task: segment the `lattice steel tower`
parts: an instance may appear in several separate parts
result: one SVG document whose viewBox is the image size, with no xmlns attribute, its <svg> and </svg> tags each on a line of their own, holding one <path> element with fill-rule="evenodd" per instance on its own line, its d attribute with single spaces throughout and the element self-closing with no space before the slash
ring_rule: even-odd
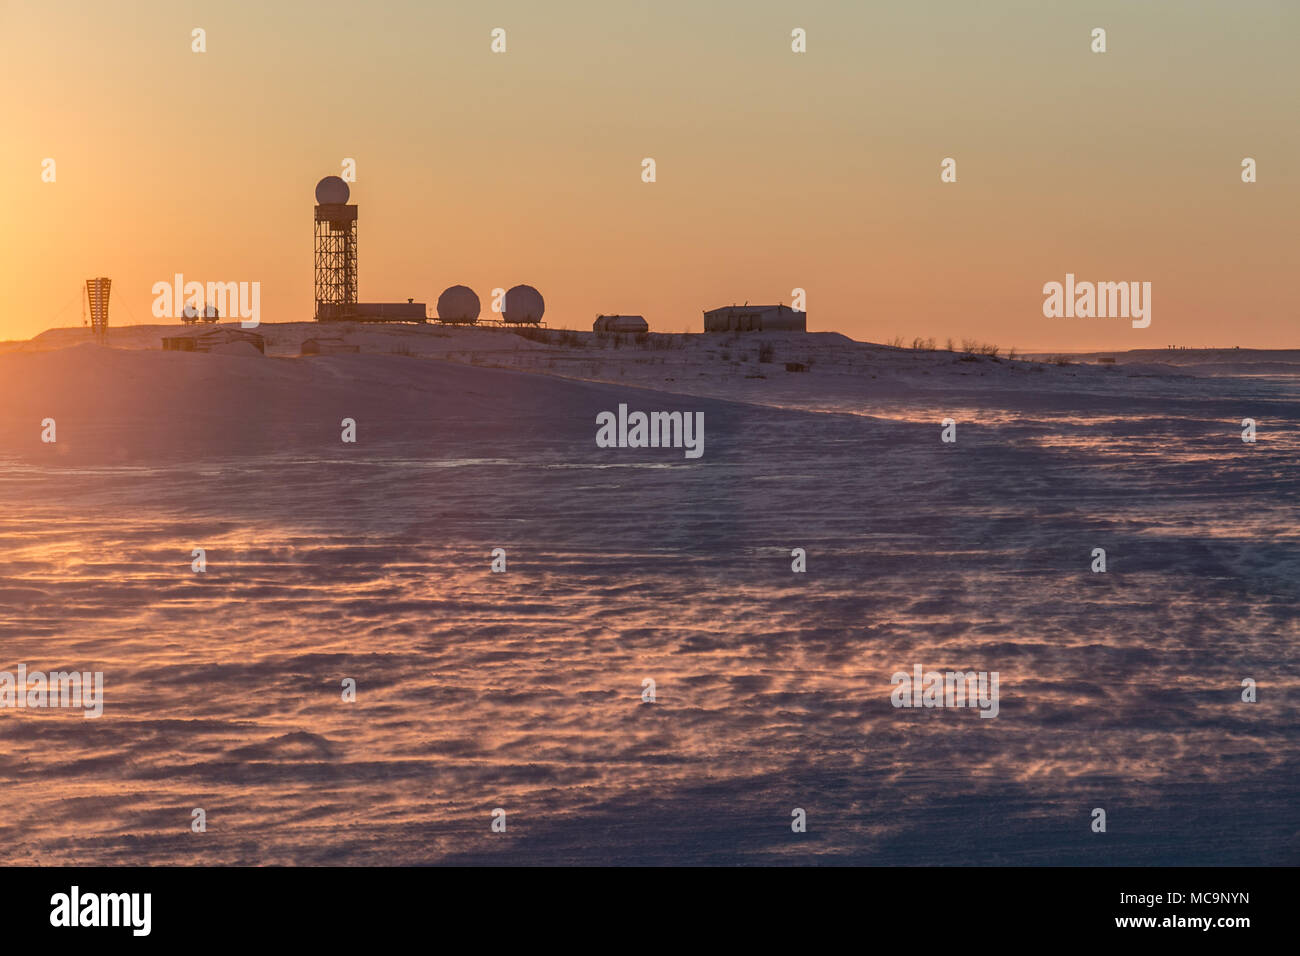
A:
<svg viewBox="0 0 1300 956">
<path fill-rule="evenodd" d="M 86 291 L 90 309 L 92 334 L 102 340 L 107 338 L 109 301 L 111 286 L 111 279 L 104 277 L 86 279 Z"/>
<path fill-rule="evenodd" d="M 322 178 L 316 187 L 315 228 L 315 318 L 322 319 L 322 305 L 338 307 L 357 304 L 357 206 L 347 204 L 350 193 L 347 183 L 336 175 Z"/>
</svg>

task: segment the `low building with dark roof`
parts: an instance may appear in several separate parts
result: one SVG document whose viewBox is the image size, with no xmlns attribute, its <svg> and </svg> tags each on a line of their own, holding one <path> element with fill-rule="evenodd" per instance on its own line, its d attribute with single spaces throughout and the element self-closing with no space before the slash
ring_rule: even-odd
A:
<svg viewBox="0 0 1300 956">
<path fill-rule="evenodd" d="M 806 332 L 806 314 L 784 305 L 746 305 L 724 307 L 704 312 L 704 332 L 749 331 L 797 331 Z"/>
</svg>

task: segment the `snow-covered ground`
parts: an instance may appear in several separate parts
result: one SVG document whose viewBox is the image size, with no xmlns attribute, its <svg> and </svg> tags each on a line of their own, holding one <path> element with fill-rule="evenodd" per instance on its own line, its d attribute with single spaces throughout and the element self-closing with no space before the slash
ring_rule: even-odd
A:
<svg viewBox="0 0 1300 956">
<path fill-rule="evenodd" d="M 836 334 L 606 337 L 580 332 L 263 324 L 268 356 L 159 352 L 164 326 L 115 328 L 105 349 L 76 328 L 0 346 L 0 668 L 103 670 L 107 701 L 99 721 L 60 711 L 0 710 L 0 829 L 9 862 L 318 863 L 521 862 L 1300 863 L 1300 714 L 1296 660 L 1300 598 L 1300 379 L 1296 354 L 1118 353 L 1116 364 L 1024 362 L 858 344 Z M 894 709 L 889 677 L 913 667 L 1000 672 L 998 718 L 963 709 Z M 704 413 L 706 450 L 597 448 L 596 414 L 619 407 Z M 303 340 L 340 334 L 359 353 L 301 357 Z M 207 809 L 208 833 L 190 833 L 192 808 Z M 1107 833 L 1090 831 L 1093 807 L 1108 810 Z M 808 833 L 791 833 L 793 808 L 807 810 Z M 489 832 L 496 807 L 508 811 L 507 834 Z M 1242 679 L 1258 682 L 1258 703 L 1241 702 Z M 807 550 L 807 573 L 791 573 L 793 548 Z M 1257 421 L 1257 442 L 1242 443 L 1242 418 Z M 1095 547 L 1107 550 L 1107 572 L 1090 571 Z M 942 419 L 955 420 L 957 442 L 940 442 Z M 493 548 L 506 549 L 506 573 L 491 572 Z M 341 442 L 342 419 L 356 421 L 356 443 Z M 206 549 L 207 572 L 191 570 L 193 548 Z M 355 704 L 339 698 L 347 677 L 358 681 Z M 655 680 L 656 702 L 642 702 L 644 678 Z"/>
</svg>

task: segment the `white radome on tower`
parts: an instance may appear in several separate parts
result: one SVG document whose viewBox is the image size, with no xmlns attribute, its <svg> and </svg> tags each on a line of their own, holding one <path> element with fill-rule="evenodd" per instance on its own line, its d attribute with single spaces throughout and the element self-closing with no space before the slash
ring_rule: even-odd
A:
<svg viewBox="0 0 1300 956">
<path fill-rule="evenodd" d="M 315 195 L 318 205 L 339 205 L 346 204 L 350 196 L 350 188 L 344 180 L 337 176 L 328 176 L 321 179 L 315 189 Z"/>
</svg>

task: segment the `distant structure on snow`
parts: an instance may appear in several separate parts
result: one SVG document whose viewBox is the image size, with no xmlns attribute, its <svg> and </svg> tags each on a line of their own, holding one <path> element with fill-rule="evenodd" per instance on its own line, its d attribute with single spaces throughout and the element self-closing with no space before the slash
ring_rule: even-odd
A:
<svg viewBox="0 0 1300 956">
<path fill-rule="evenodd" d="M 513 287 L 505 293 L 502 317 L 505 324 L 527 324 L 540 325 L 545 309 L 544 299 L 539 291 L 532 286 L 520 284 Z"/>
<path fill-rule="evenodd" d="M 221 316 L 215 305 L 207 305 L 201 312 L 195 305 L 188 304 L 183 308 L 181 319 L 183 324 L 191 325 L 203 322 L 211 324 L 219 322 Z"/>
<path fill-rule="evenodd" d="M 340 321 L 369 322 L 407 322 L 422 323 L 426 321 L 426 308 L 424 303 L 416 303 L 412 300 L 405 303 L 360 303 L 338 304 L 318 303 L 317 319 L 321 322 Z"/>
<path fill-rule="evenodd" d="M 648 331 L 648 324 L 644 317 L 637 315 L 599 315 L 593 324 L 593 330 L 597 332 L 639 333 Z"/>
<path fill-rule="evenodd" d="M 436 307 L 438 321 L 444 324 L 476 324 L 480 316 L 481 306 L 478 295 L 469 287 L 462 285 L 455 285 L 444 290 L 437 300 Z"/>
<path fill-rule="evenodd" d="M 749 331 L 797 331 L 806 332 L 806 313 L 796 311 L 786 305 L 746 305 L 725 307 L 704 312 L 704 332 Z"/>
<path fill-rule="evenodd" d="M 214 347 L 243 343 L 252 345 L 265 355 L 265 342 L 262 335 L 238 328 L 218 328 L 203 332 L 194 332 L 173 336 L 162 337 L 162 349 L 171 351 L 210 352 Z"/>
<path fill-rule="evenodd" d="M 408 299 L 406 303 L 358 303 L 357 250 L 358 206 L 348 203 L 351 188 L 338 176 L 328 176 L 319 181 L 315 191 L 315 317 L 318 321 L 399 322 L 426 322 L 426 305 Z"/>
<path fill-rule="evenodd" d="M 86 279 L 86 294 L 90 309 L 92 334 L 101 339 L 106 339 L 108 326 L 108 312 L 111 287 L 111 279 L 106 277 Z"/>
</svg>

